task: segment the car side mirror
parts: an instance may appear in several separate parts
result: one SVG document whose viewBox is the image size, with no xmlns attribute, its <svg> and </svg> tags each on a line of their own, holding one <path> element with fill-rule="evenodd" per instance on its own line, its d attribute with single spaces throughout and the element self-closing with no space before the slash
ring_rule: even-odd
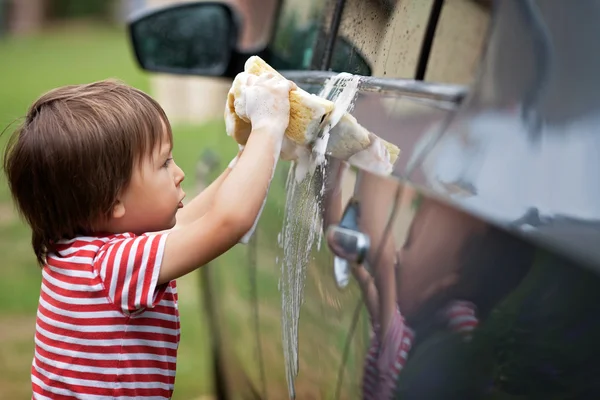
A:
<svg viewBox="0 0 600 400">
<path fill-rule="evenodd" d="M 240 60 L 236 50 L 239 28 L 239 24 L 236 13 L 225 3 L 203 1 L 199 2 L 185 3 L 154 9 L 146 10 L 132 16 L 128 21 L 128 29 L 136 60 L 143 70 L 181 75 L 222 76 L 230 76 L 229 69 L 239 69 Z"/>
</svg>

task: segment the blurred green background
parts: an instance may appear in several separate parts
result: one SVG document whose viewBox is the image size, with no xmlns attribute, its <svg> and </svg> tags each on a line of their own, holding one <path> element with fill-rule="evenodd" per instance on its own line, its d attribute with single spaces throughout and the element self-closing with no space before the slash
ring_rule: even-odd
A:
<svg viewBox="0 0 600 400">
<path fill-rule="evenodd" d="M 60 85 L 82 83 L 108 78 L 117 78 L 150 93 L 150 76 L 139 69 L 133 59 L 123 27 L 100 24 L 86 23 L 73 25 L 67 24 L 31 35 L 3 37 L 0 43 L 0 127 L 9 127 L 0 138 L 2 149 L 15 126 L 25 114 L 29 105 L 44 92 Z M 15 213 L 3 173 L 0 177 L 0 250 L 3 274 L 0 287 L 0 399 L 21 399 L 30 396 L 30 369 L 32 360 L 36 310 L 41 276 L 30 247 L 29 230 Z M 261 314 L 268 316 L 268 331 L 262 341 L 265 365 L 274 366 L 280 372 L 270 371 L 270 377 L 277 377 L 276 381 L 269 382 L 271 393 L 287 393 L 281 352 L 280 307 L 280 294 L 277 287 L 280 272 L 275 263 L 277 252 L 277 235 L 281 229 L 285 193 L 283 183 L 286 177 L 287 164 L 281 163 L 274 179 L 282 184 L 272 185 L 259 227 L 260 249 L 257 276 L 260 288 Z M 201 399 L 212 394 L 212 375 L 208 331 L 203 315 L 203 306 L 199 288 L 199 270 L 178 280 L 182 329 L 174 399 Z M 310 373 L 306 391 L 325 390 L 314 386 L 320 379 L 328 379 L 334 383 L 350 314 L 340 318 L 339 299 L 331 300 L 329 293 L 335 293 L 333 280 L 309 288 L 304 312 L 307 318 L 324 313 L 330 317 L 327 324 L 304 325 L 300 328 L 314 345 L 301 349 L 301 365 L 307 372 L 312 370 L 305 364 L 315 349 L 331 355 L 326 363 Z M 222 165 L 206 177 L 209 182 L 235 155 L 238 147 L 224 132 L 225 127 L 222 118 L 199 125 L 174 124 L 174 157 L 187 176 L 183 184 L 189 200 L 200 189 L 195 174 L 198 162 L 207 148 L 216 153 Z M 253 329 L 252 301 L 249 287 L 247 246 L 238 246 L 211 264 L 216 291 L 229 294 L 220 297 L 222 309 L 230 329 L 229 335 Z M 255 364 L 255 336 L 247 334 L 231 338 L 237 355 L 246 366 Z M 316 266 L 312 264 L 308 280 L 318 280 Z M 358 294 L 353 289 L 342 296 L 349 299 Z M 328 349 L 317 347 L 330 341 Z M 317 258 L 328 257 L 322 252 Z M 232 272 L 232 268 L 240 268 L 239 272 Z"/>
<path fill-rule="evenodd" d="M 134 60 L 123 23 L 107 15 L 107 7 L 101 7 L 101 2 L 90 2 L 88 7 L 81 7 L 81 1 L 58 0 L 53 8 L 45 10 L 44 23 L 20 29 L 13 23 L 12 33 L 8 31 L 4 14 L 4 28 L 0 28 L 0 91 L 0 144 L 3 151 L 7 140 L 26 113 L 29 105 L 44 92 L 61 85 L 83 83 L 109 78 L 117 78 L 151 94 L 151 75 L 140 70 Z M 35 319 L 41 279 L 30 245 L 30 231 L 15 211 L 6 183 L 5 175 L 0 174 L 0 248 L 3 276 L 0 282 L 0 399 L 22 399 L 31 397 L 30 371 L 33 354 Z M 213 390 L 209 340 L 200 291 L 200 272 L 196 272 L 178 280 L 182 326 L 174 399 L 197 399 L 210 398 Z M 209 148 L 221 164 L 205 178 L 206 183 L 215 177 L 237 153 L 237 145 L 224 133 L 225 127 L 222 117 L 202 124 L 174 124 L 174 158 L 187 175 L 183 184 L 188 200 L 202 188 L 197 175 L 198 162 Z M 260 283 L 269 288 L 266 299 L 269 307 L 273 309 L 272 330 L 267 350 L 277 359 L 281 356 L 281 334 L 279 328 L 279 293 L 277 289 L 278 269 L 274 268 L 276 236 L 281 227 L 281 211 L 285 197 L 283 185 L 274 185 L 261 221 L 261 242 L 274 250 L 260 255 L 262 268 L 258 271 Z M 245 274 L 228 274 L 224 268 L 247 265 L 246 247 L 238 246 L 211 264 L 211 268 L 224 272 L 213 277 L 216 290 L 230 294 L 221 306 L 230 322 L 242 332 L 251 327 L 251 306 L 233 293 L 248 294 L 248 280 Z M 255 359 L 253 337 L 249 335 L 250 342 L 236 339 L 236 347 L 247 363 Z M 276 179 L 285 180 L 286 165 L 278 168 Z M 278 365 L 281 369 L 279 385 L 285 385 L 283 365 Z M 0 9 L 7 10 L 5 0 L 0 0 Z"/>
<path fill-rule="evenodd" d="M 3 149 L 9 136 L 31 103 L 44 92 L 60 85 L 82 83 L 108 78 L 117 78 L 145 91 L 149 91 L 149 76 L 138 69 L 133 60 L 124 28 L 118 25 L 86 21 L 83 23 L 61 23 L 43 29 L 38 32 L 24 35 L 4 35 L 0 40 L 0 131 L 5 130 L 0 140 Z M 0 282 L 0 385 L 0 399 L 19 399 L 30 398 L 30 370 L 33 353 L 35 318 L 41 275 L 31 251 L 29 231 L 15 212 L 6 184 L 4 174 L 0 178 L 0 252 L 2 263 L 2 278 Z M 207 330 L 201 319 L 202 309 L 197 282 L 199 277 L 195 273 L 179 281 L 182 339 L 177 373 L 175 399 L 196 399 L 211 392 L 211 374 L 208 355 Z M 221 120 L 201 126 L 174 126 L 175 145 L 174 156 L 189 177 L 184 183 L 186 192 L 191 195 L 196 191 L 194 175 L 195 165 L 205 147 L 215 150 L 228 160 L 234 155 L 237 149 L 223 133 L 224 126 Z M 62 6 L 75 14 L 83 12 L 76 7 L 77 3 L 63 2 Z"/>
<path fill-rule="evenodd" d="M 121 4 L 143 6 L 144 0 L 99 1 L 65 0 L 0 0 L 0 132 L 6 128 L 0 139 L 3 150 L 9 136 L 26 113 L 28 106 L 44 92 L 61 85 L 83 83 L 109 78 L 118 78 L 153 95 L 150 75 L 140 70 L 134 61 L 123 23 L 124 10 L 115 6 Z M 280 163 L 255 237 L 261 250 L 253 263 L 247 246 L 237 246 L 210 265 L 213 289 L 218 295 L 221 322 L 227 326 L 221 333 L 230 353 L 223 356 L 231 360 L 226 367 L 241 388 L 249 380 L 260 386 L 260 373 L 257 367 L 257 339 L 261 342 L 264 366 L 269 369 L 266 385 L 272 398 L 284 398 L 287 393 L 281 338 L 281 295 L 278 289 L 280 270 L 275 261 L 280 252 L 276 238 L 282 227 L 287 163 Z M 35 319 L 41 276 L 30 247 L 30 232 L 15 211 L 9 194 L 4 175 L 0 173 L 0 251 L 3 275 L 0 284 L 0 399 L 30 399 L 30 371 L 33 354 Z M 355 286 L 342 294 L 337 291 L 333 279 L 320 279 L 331 274 L 327 251 L 318 253 L 308 269 L 306 294 L 302 312 L 305 323 L 300 326 L 300 334 L 308 344 L 300 348 L 300 367 L 304 372 L 295 385 L 301 398 L 328 397 L 336 378 L 352 310 L 341 313 L 341 303 L 354 301 L 358 290 Z M 197 272 L 178 280 L 182 326 L 174 400 L 209 399 L 213 390 L 209 340 L 199 283 L 201 274 Z M 221 165 L 205 177 L 205 183 L 213 179 L 237 153 L 237 145 L 224 133 L 225 127 L 221 117 L 201 124 L 174 123 L 174 157 L 187 176 L 183 184 L 189 201 L 201 188 L 202 184 L 197 178 L 198 164 L 207 149 L 215 153 Z M 361 363 L 354 360 L 355 354 L 352 350 L 345 379 L 353 383 L 344 390 L 356 393 Z M 262 338 L 255 336 L 255 320 L 260 306 Z M 19 9 L 21 22 L 14 20 L 16 7 L 27 3 L 31 8 Z M 318 365 L 311 363 L 316 354 L 325 356 Z M 253 279 L 259 293 L 253 293 L 251 288 Z M 41 16 L 36 4 L 45 8 Z"/>
</svg>

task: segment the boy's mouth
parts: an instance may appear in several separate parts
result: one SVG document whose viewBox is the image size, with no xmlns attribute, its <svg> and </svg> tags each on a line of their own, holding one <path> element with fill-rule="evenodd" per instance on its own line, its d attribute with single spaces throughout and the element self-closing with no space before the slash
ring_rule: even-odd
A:
<svg viewBox="0 0 600 400">
<path fill-rule="evenodd" d="M 183 203 L 184 198 L 185 200 L 186 195 L 184 194 L 181 198 L 180 202 L 178 204 L 178 209 L 183 208 L 184 204 Z"/>
</svg>

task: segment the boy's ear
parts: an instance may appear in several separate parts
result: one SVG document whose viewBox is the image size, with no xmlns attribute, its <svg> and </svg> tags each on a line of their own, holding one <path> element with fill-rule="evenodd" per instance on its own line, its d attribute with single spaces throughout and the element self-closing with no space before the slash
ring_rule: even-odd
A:
<svg viewBox="0 0 600 400">
<path fill-rule="evenodd" d="M 119 200 L 117 200 L 117 201 L 113 207 L 112 214 L 112 218 L 117 219 L 122 218 L 125 214 L 125 207 L 123 203 Z"/>
</svg>

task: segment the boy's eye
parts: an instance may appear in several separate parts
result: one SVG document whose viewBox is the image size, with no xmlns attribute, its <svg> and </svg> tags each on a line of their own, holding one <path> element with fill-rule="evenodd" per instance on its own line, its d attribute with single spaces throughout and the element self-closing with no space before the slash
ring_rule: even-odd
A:
<svg viewBox="0 0 600 400">
<path fill-rule="evenodd" d="M 174 159 L 172 158 L 168 158 L 163 165 L 164 168 L 167 168 L 172 160 Z"/>
</svg>

